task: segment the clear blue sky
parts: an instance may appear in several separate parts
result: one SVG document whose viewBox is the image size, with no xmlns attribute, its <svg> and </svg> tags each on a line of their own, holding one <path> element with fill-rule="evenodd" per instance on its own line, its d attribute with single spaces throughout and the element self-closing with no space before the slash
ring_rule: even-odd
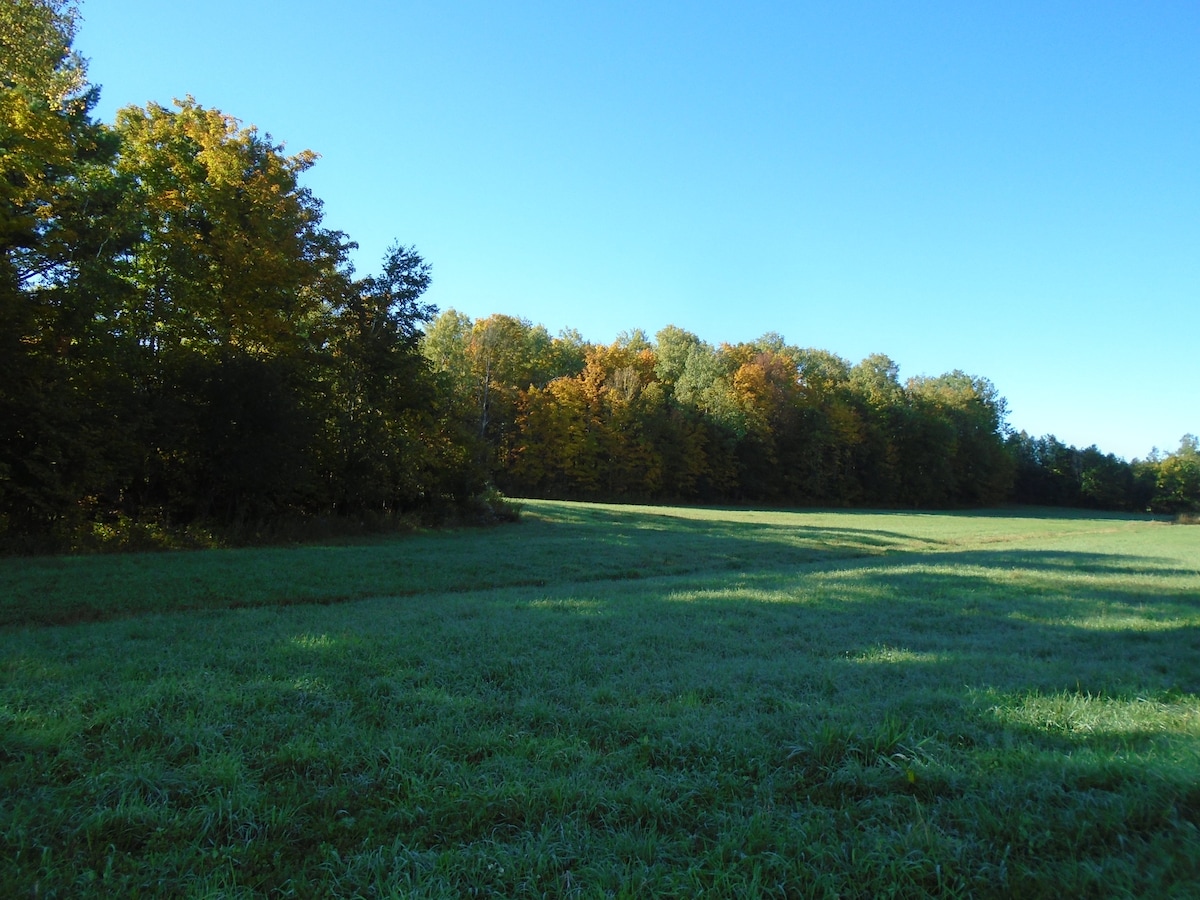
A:
<svg viewBox="0 0 1200 900">
<path fill-rule="evenodd" d="M 323 156 L 305 181 L 325 203 L 326 223 L 358 241 L 357 269 L 372 273 L 391 241 L 414 244 L 435 269 L 430 301 L 478 317 L 501 311 L 606 343 L 624 329 L 679 325 L 716 344 L 779 331 L 790 343 L 830 350 L 855 362 L 873 351 L 891 355 L 904 377 L 959 369 L 991 379 L 1008 400 L 1013 427 L 1134 458 L 1200 431 L 1200 3 L 1187 2 L 752 2 L 384 2 L 85 0 L 77 44 L 102 92 L 100 118 L 112 122 L 116 108 L 188 95 L 269 132 L 293 151 L 310 148 Z"/>
</svg>

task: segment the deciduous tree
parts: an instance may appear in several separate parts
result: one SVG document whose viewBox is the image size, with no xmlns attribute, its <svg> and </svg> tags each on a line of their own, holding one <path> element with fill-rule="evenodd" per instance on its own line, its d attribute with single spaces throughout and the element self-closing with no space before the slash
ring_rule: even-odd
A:
<svg viewBox="0 0 1200 900">
<path fill-rule="evenodd" d="M 65 526 L 78 515 L 80 488 L 104 467 L 90 426 L 97 425 L 94 380 L 86 369 L 92 326 L 100 300 L 93 291 L 79 288 L 81 261 L 103 257 L 96 245 L 102 233 L 80 201 L 81 172 L 108 160 L 116 146 L 104 128 L 90 118 L 99 93 L 88 83 L 84 61 L 71 49 L 78 14 L 74 5 L 60 0 L 8 0 L 0 5 L 0 424 L 0 533 L 44 534 Z"/>
</svg>

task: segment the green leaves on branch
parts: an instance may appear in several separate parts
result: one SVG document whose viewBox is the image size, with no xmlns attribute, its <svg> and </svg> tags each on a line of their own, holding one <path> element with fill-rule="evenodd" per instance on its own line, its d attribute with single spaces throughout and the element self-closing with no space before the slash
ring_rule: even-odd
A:
<svg viewBox="0 0 1200 900">
<path fill-rule="evenodd" d="M 318 341 L 322 316 L 349 288 L 344 271 L 350 245 L 342 233 L 321 228 L 321 205 L 298 180 L 317 158 L 310 150 L 289 157 L 266 136 L 215 110 L 203 109 L 190 96 L 170 109 L 154 104 L 120 110 L 115 128 L 123 144 L 116 170 L 126 186 L 123 211 L 138 231 L 129 269 L 138 308 L 130 311 L 142 341 L 210 354 L 233 350 L 256 356 L 298 352 Z"/>
<path fill-rule="evenodd" d="M 87 117 L 98 96 L 86 83 L 86 65 L 71 49 L 77 15 L 74 5 L 56 0 L 8 0 L 0 5 L 0 251 L 9 255 L 14 247 L 29 249 L 55 215 L 55 205 L 67 174 L 79 156 L 89 125 Z M 20 272 L 19 281 L 26 281 L 31 272 Z"/>
</svg>

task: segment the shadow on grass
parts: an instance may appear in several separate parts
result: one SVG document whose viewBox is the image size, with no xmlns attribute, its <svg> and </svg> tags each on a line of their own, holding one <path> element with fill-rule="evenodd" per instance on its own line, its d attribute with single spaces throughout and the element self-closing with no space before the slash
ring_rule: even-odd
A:
<svg viewBox="0 0 1200 900">
<path fill-rule="evenodd" d="M 717 507 L 661 507 L 600 505 L 556 503 L 531 509 L 529 517 L 557 524 L 599 528 L 611 531 L 631 527 L 639 531 L 665 532 L 717 540 L 765 540 L 771 542 L 793 543 L 797 537 L 844 538 L 867 547 L 916 546 L 938 546 L 947 542 L 907 532 L 877 528 L 849 528 L 833 526 L 754 521 L 758 517 L 829 515 L 847 519 L 861 517 L 874 519 L 914 514 L 847 510 L 826 511 L 808 510 L 771 510 Z M 729 518 L 717 518 L 714 514 L 728 514 Z"/>
<path fill-rule="evenodd" d="M 765 511 L 601 506 L 563 503 L 532 503 L 523 524 L 485 531 L 430 533 L 350 545 L 224 550 L 78 558 L 0 559 L 0 627 L 88 622 L 138 614 L 353 601 L 383 595 L 402 596 L 698 574 L 769 571 L 905 553 L 930 554 L 962 543 L 954 537 L 957 523 L 980 518 L 980 514 L 844 512 L 810 514 L 815 517 L 834 516 L 834 521 L 811 524 L 802 515 Z M 1112 566 L 1112 558 L 1055 558 L 1048 553 L 1038 565 Z M 1032 516 L 1025 511 L 991 513 L 990 520 L 1016 527 Z M 965 563 L 973 558 L 969 553 L 955 557 Z M 863 522 L 862 528 L 846 527 L 846 522 Z M 1086 518 L 1067 515 L 1068 522 Z"/>
<path fill-rule="evenodd" d="M 896 531 L 734 521 L 693 520 L 661 514 L 633 514 L 619 509 L 554 507 L 549 514 L 535 511 L 524 524 L 465 534 L 450 532 L 416 535 L 358 545 L 241 549 L 74 558 L 0 559 L 0 626 L 71 624 L 148 613 L 344 602 L 383 595 L 437 594 L 487 589 L 798 565 L 936 546 L 937 540 Z"/>
</svg>

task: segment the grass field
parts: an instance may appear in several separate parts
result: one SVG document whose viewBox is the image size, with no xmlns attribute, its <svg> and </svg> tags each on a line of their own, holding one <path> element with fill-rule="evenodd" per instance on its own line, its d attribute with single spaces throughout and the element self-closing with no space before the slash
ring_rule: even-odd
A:
<svg viewBox="0 0 1200 900">
<path fill-rule="evenodd" d="M 521 525 L 315 547 L 0 561 L 0 897 L 865 896 L 1199 896 L 1200 886 L 1200 529 L 1129 518 L 1027 511 L 974 514 L 764 512 L 605 506 L 528 501 Z"/>
</svg>

